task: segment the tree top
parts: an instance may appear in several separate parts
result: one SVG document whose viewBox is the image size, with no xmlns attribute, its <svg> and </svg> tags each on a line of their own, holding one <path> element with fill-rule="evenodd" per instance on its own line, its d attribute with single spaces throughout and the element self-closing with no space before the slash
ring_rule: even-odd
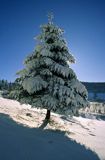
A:
<svg viewBox="0 0 105 160">
<path fill-rule="evenodd" d="M 52 21 L 54 17 L 53 13 L 51 12 L 49 12 L 47 16 L 48 16 L 48 23 L 50 24 L 54 23 Z"/>
</svg>

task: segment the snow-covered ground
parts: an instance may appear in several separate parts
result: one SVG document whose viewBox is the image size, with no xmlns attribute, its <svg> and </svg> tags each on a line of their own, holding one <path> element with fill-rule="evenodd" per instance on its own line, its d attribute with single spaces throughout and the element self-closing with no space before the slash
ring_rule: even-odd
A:
<svg viewBox="0 0 105 160">
<path fill-rule="evenodd" d="M 47 125 L 44 129 L 48 129 L 65 131 L 66 135 L 67 136 L 72 139 L 81 144 L 83 144 L 88 148 L 89 148 L 97 154 L 101 160 L 105 160 L 105 143 L 104 145 L 105 139 L 105 121 L 93 119 L 88 119 L 80 117 L 74 117 L 71 119 L 65 117 L 57 114 L 52 113 L 51 118 L 51 123 Z M 0 98 L 0 113 L 8 114 L 12 119 L 18 123 L 20 123 L 31 128 L 35 128 L 40 127 L 43 122 L 43 120 L 45 116 L 46 111 L 34 108 L 33 107 L 32 109 L 30 105 L 21 105 L 16 101 Z"/>
</svg>

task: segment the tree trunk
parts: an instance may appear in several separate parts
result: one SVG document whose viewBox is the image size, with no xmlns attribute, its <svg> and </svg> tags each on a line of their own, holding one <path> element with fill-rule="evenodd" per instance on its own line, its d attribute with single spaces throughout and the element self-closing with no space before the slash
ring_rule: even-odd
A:
<svg viewBox="0 0 105 160">
<path fill-rule="evenodd" d="M 50 110 L 47 110 L 47 111 L 46 115 L 45 120 L 49 120 L 50 118 Z"/>
</svg>

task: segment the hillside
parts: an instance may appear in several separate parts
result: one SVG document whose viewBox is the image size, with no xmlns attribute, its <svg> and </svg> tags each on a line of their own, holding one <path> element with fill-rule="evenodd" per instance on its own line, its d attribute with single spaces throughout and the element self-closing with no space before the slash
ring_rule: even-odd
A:
<svg viewBox="0 0 105 160">
<path fill-rule="evenodd" d="M 105 82 L 82 82 L 86 87 L 89 93 L 90 92 L 103 93 L 105 93 Z"/>
<path fill-rule="evenodd" d="M 32 109 L 31 106 L 27 105 L 21 105 L 16 101 L 0 98 L 0 124 L 1 122 L 0 137 L 1 137 L 0 142 L 2 141 L 4 135 L 10 139 L 10 135 L 14 137 L 14 141 L 11 143 L 14 143 L 15 148 L 14 150 L 19 147 L 18 141 L 21 142 L 20 140 L 16 140 L 18 146 L 16 146 L 15 141 L 15 139 L 19 136 L 21 139 L 21 134 L 24 132 L 23 140 L 28 138 L 28 141 L 32 137 L 37 137 L 39 138 L 35 139 L 35 143 L 40 143 L 36 145 L 32 142 L 30 141 L 28 145 L 30 144 L 30 147 L 26 146 L 23 152 L 22 153 L 20 149 L 21 154 L 28 154 L 32 151 L 27 152 L 26 147 L 30 148 L 35 147 L 34 149 L 37 156 L 40 151 L 41 142 L 43 142 L 48 141 L 44 144 L 47 145 L 48 143 L 48 155 L 48 159 L 52 159 L 49 156 L 50 153 L 54 159 L 58 159 L 62 160 L 67 159 L 71 159 L 67 156 L 69 156 L 74 160 L 98 160 L 95 155 L 86 148 L 90 148 L 92 151 L 97 153 L 101 160 L 105 160 L 105 151 L 104 153 L 105 147 L 103 141 L 105 141 L 105 121 L 101 121 L 93 119 L 87 119 L 80 117 L 76 117 L 70 118 L 65 116 L 52 113 L 51 120 L 51 121 L 48 125 L 44 126 L 43 124 L 43 120 L 45 116 L 45 110 L 36 109 L 36 108 Z M 46 157 L 47 151 L 46 153 L 47 148 L 45 146 L 45 150 L 41 149 L 41 151 L 44 156 L 45 159 Z M 29 128 L 25 129 L 26 128 L 21 128 L 23 132 L 17 131 L 18 126 L 18 130 L 20 123 L 21 127 L 24 126 Z M 30 138 L 26 136 L 25 133 L 28 134 L 27 129 L 30 128 L 31 136 Z M 11 116 L 11 120 L 9 120 L 7 116 L 3 115 L 4 114 Z M 1 129 L 3 129 L 5 128 L 6 130 L 5 135 Z M 59 158 L 55 158 L 53 154 L 52 153 L 56 154 Z M 38 131 L 38 128 L 44 131 L 42 135 L 42 131 Z M 16 134 L 19 132 L 19 135 L 14 136 L 14 134 Z M 3 147 L 1 148 L 0 146 L 0 148 L 3 152 L 4 153 Z M 65 141 L 64 137 L 67 138 L 66 144 Z M 27 144 L 27 142 L 23 142 L 22 138 L 22 143 Z M 85 146 L 81 148 L 81 144 Z M 11 128 L 11 131 L 9 131 L 9 128 Z M 45 136 L 48 136 L 48 140 L 46 139 L 47 137 Z M 40 146 L 38 150 L 37 146 Z M 65 150 L 63 147 L 64 144 Z M 18 154 L 17 158 L 18 157 L 20 159 Z M 16 128 L 14 128 L 16 124 Z M 59 137 L 61 134 L 61 138 Z M 6 148 L 7 149 L 5 145 L 4 148 Z M 58 150 L 58 152 L 54 151 Z M 15 133 L 16 130 L 17 132 Z M 44 133 L 44 138 L 43 136 Z M 37 154 L 36 152 L 37 149 Z M 64 155 L 62 154 L 65 153 Z M 39 157 L 41 156 L 40 154 Z"/>
<path fill-rule="evenodd" d="M 105 102 L 105 82 L 80 82 L 84 84 L 87 89 L 88 93 L 88 97 L 89 101 L 96 102 Z M 4 97 L 6 97 L 8 92 L 7 93 L 7 89 L 9 91 L 15 87 L 15 83 L 10 83 L 6 80 L 0 80 L 0 97 L 2 92 L 4 89 Z"/>
<path fill-rule="evenodd" d="M 97 102 L 95 101 L 101 102 L 105 102 L 105 82 L 81 82 L 84 84 L 88 91 L 88 97 L 90 101 L 92 101 Z"/>
</svg>

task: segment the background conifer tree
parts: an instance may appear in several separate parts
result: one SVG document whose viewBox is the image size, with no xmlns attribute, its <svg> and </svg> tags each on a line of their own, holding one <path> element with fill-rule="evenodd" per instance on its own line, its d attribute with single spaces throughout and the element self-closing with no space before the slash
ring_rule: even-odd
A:
<svg viewBox="0 0 105 160">
<path fill-rule="evenodd" d="M 47 109 L 46 119 L 50 119 L 50 111 L 54 111 L 62 113 L 69 112 L 69 114 L 75 114 L 78 110 L 79 108 L 84 107 L 88 105 L 87 96 L 87 91 L 84 85 L 80 83 L 76 76 L 76 75 L 73 70 L 69 67 L 70 64 L 75 62 L 75 60 L 73 56 L 70 52 L 67 46 L 67 44 L 63 37 L 63 33 L 64 31 L 54 24 L 53 24 L 52 20 L 53 16 L 51 15 L 49 16 L 48 17 L 48 24 L 42 25 L 41 28 L 41 34 L 35 38 L 38 40 L 38 44 L 32 54 L 27 57 L 24 62 L 25 68 L 22 70 L 18 72 L 19 78 L 17 78 L 15 82 L 16 84 L 15 90 L 11 92 L 11 95 L 21 103 L 30 104 L 34 107 L 38 107 Z"/>
</svg>

